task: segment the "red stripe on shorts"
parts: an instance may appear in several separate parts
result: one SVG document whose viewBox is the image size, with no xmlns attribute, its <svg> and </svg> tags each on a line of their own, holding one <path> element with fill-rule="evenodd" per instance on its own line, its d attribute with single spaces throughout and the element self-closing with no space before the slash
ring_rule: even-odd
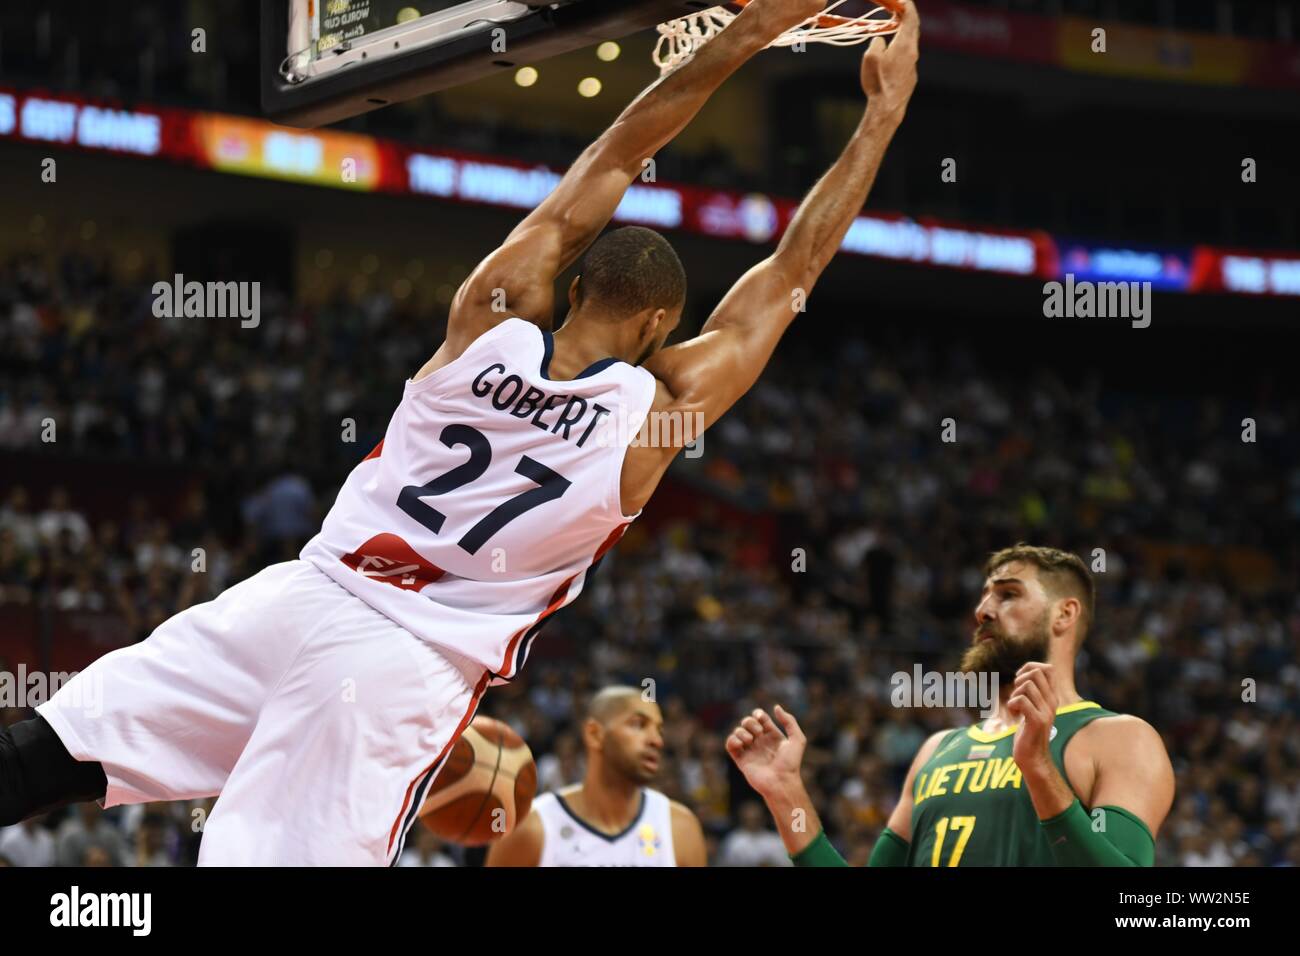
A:
<svg viewBox="0 0 1300 956">
<path fill-rule="evenodd" d="M 485 672 L 481 677 L 473 693 L 470 705 L 454 733 L 435 760 L 421 771 L 409 784 L 401 809 L 391 829 L 387 850 L 391 854 L 394 843 L 400 831 L 401 825 L 410 807 L 417 786 L 423 777 L 443 760 L 468 726 L 487 687 L 491 675 Z"/>
</svg>

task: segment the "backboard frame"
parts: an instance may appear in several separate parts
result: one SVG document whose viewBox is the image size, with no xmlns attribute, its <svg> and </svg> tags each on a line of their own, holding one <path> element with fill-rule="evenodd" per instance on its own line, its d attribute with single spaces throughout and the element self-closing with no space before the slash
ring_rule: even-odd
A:
<svg viewBox="0 0 1300 956">
<path fill-rule="evenodd" d="M 477 14 L 513 15 L 512 20 L 492 21 L 479 19 L 457 31 L 456 36 L 433 43 L 415 41 L 397 53 L 390 52 L 399 32 L 411 37 L 418 28 L 386 28 L 334 51 L 307 76 L 293 83 L 280 73 L 289 58 L 290 0 L 260 0 L 261 95 L 263 112 L 274 122 L 307 129 L 330 124 L 395 103 L 533 63 L 609 39 L 616 39 L 715 4 L 706 0 L 556 0 L 545 5 L 510 0 L 467 0 L 467 9 Z M 493 29 L 503 29 L 507 53 L 492 53 Z M 372 58 L 370 52 L 382 48 L 385 55 Z M 311 41 L 299 36 L 302 49 Z"/>
</svg>

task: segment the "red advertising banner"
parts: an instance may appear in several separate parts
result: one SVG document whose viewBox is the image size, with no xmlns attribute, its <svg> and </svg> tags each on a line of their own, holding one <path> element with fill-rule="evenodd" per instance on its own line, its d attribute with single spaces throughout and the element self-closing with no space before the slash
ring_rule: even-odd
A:
<svg viewBox="0 0 1300 956">
<path fill-rule="evenodd" d="M 925 0 L 922 11 L 923 17 L 924 44 L 959 52 L 1031 62 L 1059 63 L 1057 28 L 1053 19 L 1038 15 L 964 5 L 943 0 Z"/>
<path fill-rule="evenodd" d="M 1247 72 L 1247 85 L 1260 87 L 1292 89 L 1300 88 L 1300 45 L 1294 44 L 1256 42 L 1252 46 Z"/>
<path fill-rule="evenodd" d="M 1193 250 L 1191 291 L 1274 296 L 1300 296 L 1300 254 L 1272 254 L 1240 250 L 1225 250 L 1202 246 Z"/>
<path fill-rule="evenodd" d="M 354 191 L 395 193 L 522 210 L 533 209 L 558 184 L 561 172 L 508 158 L 480 156 L 449 150 L 419 149 L 394 141 L 338 131 L 289 129 L 255 118 L 146 107 L 124 108 L 67 97 L 0 89 L 0 137 L 163 159 L 223 172 Z M 1050 279 L 1060 276 L 1062 242 L 1043 230 L 990 227 L 875 211 L 858 216 L 841 245 L 844 253 L 964 270 Z M 675 184 L 633 182 L 614 216 L 614 221 L 762 244 L 776 241 L 788 226 L 798 204 L 792 199 Z M 1300 295 L 1300 257 L 1260 252 L 1225 253 L 1199 247 L 1187 291 L 1222 291 L 1241 294 Z"/>
</svg>

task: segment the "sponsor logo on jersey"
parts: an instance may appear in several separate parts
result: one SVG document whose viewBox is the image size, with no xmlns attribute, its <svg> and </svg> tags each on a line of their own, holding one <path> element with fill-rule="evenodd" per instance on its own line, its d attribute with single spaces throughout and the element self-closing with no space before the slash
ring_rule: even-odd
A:
<svg viewBox="0 0 1300 956">
<path fill-rule="evenodd" d="M 354 552 L 343 555 L 340 560 L 347 566 L 367 578 L 405 590 L 419 590 L 442 577 L 445 572 L 423 558 L 401 537 L 388 533 L 382 533 L 369 539 Z"/>
<path fill-rule="evenodd" d="M 657 836 L 653 825 L 644 822 L 638 829 L 639 851 L 642 855 L 649 857 L 655 856 L 660 848 L 662 842 Z"/>
</svg>

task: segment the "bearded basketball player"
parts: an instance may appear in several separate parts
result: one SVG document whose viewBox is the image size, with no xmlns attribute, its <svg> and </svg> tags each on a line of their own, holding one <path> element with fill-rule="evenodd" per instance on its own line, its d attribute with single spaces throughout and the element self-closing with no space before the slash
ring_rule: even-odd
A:
<svg viewBox="0 0 1300 956">
<path fill-rule="evenodd" d="M 899 801 L 869 858 L 868 866 L 1152 866 L 1155 837 L 1174 800 L 1174 772 L 1160 735 L 1141 718 L 1114 713 L 1080 697 L 1074 685 L 1075 659 L 1094 614 L 1094 583 L 1086 564 L 1074 554 L 1021 544 L 995 553 L 988 561 L 972 644 L 960 664 L 963 672 L 999 675 L 999 699 L 995 714 L 984 723 L 936 732 L 921 746 L 909 770 Z M 827 839 L 799 775 L 805 739 L 794 717 L 777 707 L 784 734 L 761 709 L 746 717 L 727 740 L 726 748 L 751 785 L 765 799 L 794 863 L 806 866 L 847 866 Z"/>
<path fill-rule="evenodd" d="M 687 807 L 646 786 L 658 774 L 663 746 L 663 718 L 658 704 L 644 699 L 641 689 L 618 686 L 605 688 L 592 697 L 582 731 L 587 766 L 583 783 L 538 796 L 523 823 L 490 847 L 485 865 L 497 867 L 615 866 L 654 867 L 695 867 L 707 865 L 704 837 L 699 821 Z"/>
<path fill-rule="evenodd" d="M 488 686 L 517 676 L 545 619 L 579 595 L 586 577 L 639 514 L 681 446 L 633 441 L 652 414 L 709 427 L 753 385 L 795 314 L 792 303 L 811 291 L 859 213 L 915 86 L 918 24 L 909 4 L 893 43 L 873 42 L 862 61 L 861 80 L 870 102 L 844 153 L 808 194 L 774 253 L 745 274 L 720 302 L 697 337 L 664 349 L 682 313 L 686 287 L 682 266 L 666 240 L 649 230 L 627 227 L 600 237 L 645 162 L 673 139 L 731 74 L 774 39 L 823 8 L 823 0 L 754 0 L 718 37 L 644 91 L 576 161 L 549 196 L 471 273 L 452 300 L 445 341 L 405 387 L 382 442 L 350 473 L 322 527 L 295 561 L 278 564 L 165 622 L 143 643 L 108 654 L 71 680 L 32 719 L 0 733 L 0 826 L 73 800 L 98 800 L 103 806 L 221 795 L 205 827 L 199 862 L 204 865 L 392 865 L 448 750 L 473 717 Z M 552 335 L 555 281 L 582 256 L 565 323 Z"/>
</svg>

